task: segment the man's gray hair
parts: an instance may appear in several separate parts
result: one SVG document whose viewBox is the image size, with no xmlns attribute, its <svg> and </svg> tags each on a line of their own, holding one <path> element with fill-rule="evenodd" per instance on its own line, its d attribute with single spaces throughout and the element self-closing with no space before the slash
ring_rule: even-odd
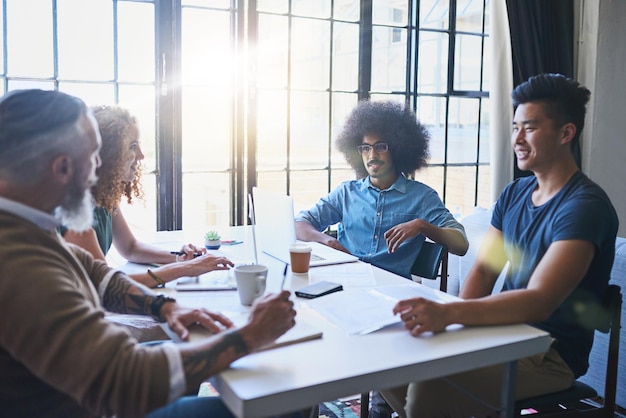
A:
<svg viewBox="0 0 626 418">
<path fill-rule="evenodd" d="M 89 112 L 87 106 L 81 99 L 58 91 L 32 89 L 30 90 L 16 90 L 8 93 L 0 101 L 0 178 L 23 184 L 29 184 L 38 180 L 44 175 L 53 159 L 63 154 L 75 158 L 82 144 L 77 138 L 86 134 L 85 130 L 80 123 L 81 118 Z"/>
</svg>

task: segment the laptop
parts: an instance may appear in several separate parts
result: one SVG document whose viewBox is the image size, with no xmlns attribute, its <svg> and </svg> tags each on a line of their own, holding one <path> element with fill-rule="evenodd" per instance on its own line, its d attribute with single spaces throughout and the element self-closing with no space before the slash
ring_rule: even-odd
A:
<svg viewBox="0 0 626 418">
<path fill-rule="evenodd" d="M 297 241 L 296 236 L 293 198 L 290 196 L 253 187 L 252 195 L 253 201 L 253 219 L 256 245 L 259 250 L 286 263 L 290 263 L 289 246 Z M 353 262 L 358 261 L 357 257 L 316 242 L 307 242 L 312 248 L 310 267 Z"/>
</svg>

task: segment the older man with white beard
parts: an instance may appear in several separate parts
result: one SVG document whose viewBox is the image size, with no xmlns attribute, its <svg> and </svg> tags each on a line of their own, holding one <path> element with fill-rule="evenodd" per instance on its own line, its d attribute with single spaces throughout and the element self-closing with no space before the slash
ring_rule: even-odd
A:
<svg viewBox="0 0 626 418">
<path fill-rule="evenodd" d="M 23 90 L 9 93 L 0 102 L 0 307 L 0 409 L 4 417 L 161 417 L 232 416 L 219 398 L 180 397 L 196 393 L 201 382 L 228 367 L 231 362 L 273 341 L 294 325 L 295 312 L 287 290 L 266 296 L 255 305 L 248 324 L 239 329 L 232 329 L 232 323 L 222 315 L 203 309 L 185 309 L 172 299 L 154 293 L 75 246 L 66 243 L 55 231 L 61 222 L 75 229 L 85 229 L 91 226 L 93 209 L 89 190 L 96 180 L 95 171 L 99 165 L 100 138 L 95 120 L 81 100 L 56 91 Z M 184 340 L 188 334 L 187 325 L 198 323 L 208 328 L 223 330 L 215 336 L 193 344 L 164 343 L 156 346 L 141 345 L 123 328 L 104 320 L 104 308 L 114 312 L 150 315 L 169 324 Z"/>
</svg>

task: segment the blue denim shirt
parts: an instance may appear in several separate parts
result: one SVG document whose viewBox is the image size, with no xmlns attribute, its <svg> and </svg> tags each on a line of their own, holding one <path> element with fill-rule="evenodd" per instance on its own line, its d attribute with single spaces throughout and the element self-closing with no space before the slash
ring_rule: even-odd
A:
<svg viewBox="0 0 626 418">
<path fill-rule="evenodd" d="M 440 227 L 455 228 L 465 235 L 464 228 L 450 213 L 434 190 L 422 183 L 399 176 L 395 183 L 386 190 L 380 190 L 371 184 L 369 177 L 344 182 L 310 209 L 301 211 L 296 217 L 296 221 L 308 221 L 319 231 L 323 231 L 331 225 L 338 224 L 338 239 L 342 245 L 361 260 L 410 279 L 410 269 L 425 239 L 424 235 L 420 234 L 402 243 L 394 254 L 389 254 L 384 236 L 385 232 L 395 225 L 419 218 Z"/>
</svg>

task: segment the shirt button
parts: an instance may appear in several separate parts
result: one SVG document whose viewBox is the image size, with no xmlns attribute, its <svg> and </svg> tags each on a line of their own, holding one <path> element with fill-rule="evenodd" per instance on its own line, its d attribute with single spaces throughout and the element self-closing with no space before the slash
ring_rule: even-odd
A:
<svg viewBox="0 0 626 418">
<path fill-rule="evenodd" d="M 376 236 L 375 234 L 374 239 L 377 240 L 378 238 L 377 234 Z"/>
<path fill-rule="evenodd" d="M 377 211 L 376 216 L 380 216 L 380 213 L 378 212 Z"/>
</svg>

